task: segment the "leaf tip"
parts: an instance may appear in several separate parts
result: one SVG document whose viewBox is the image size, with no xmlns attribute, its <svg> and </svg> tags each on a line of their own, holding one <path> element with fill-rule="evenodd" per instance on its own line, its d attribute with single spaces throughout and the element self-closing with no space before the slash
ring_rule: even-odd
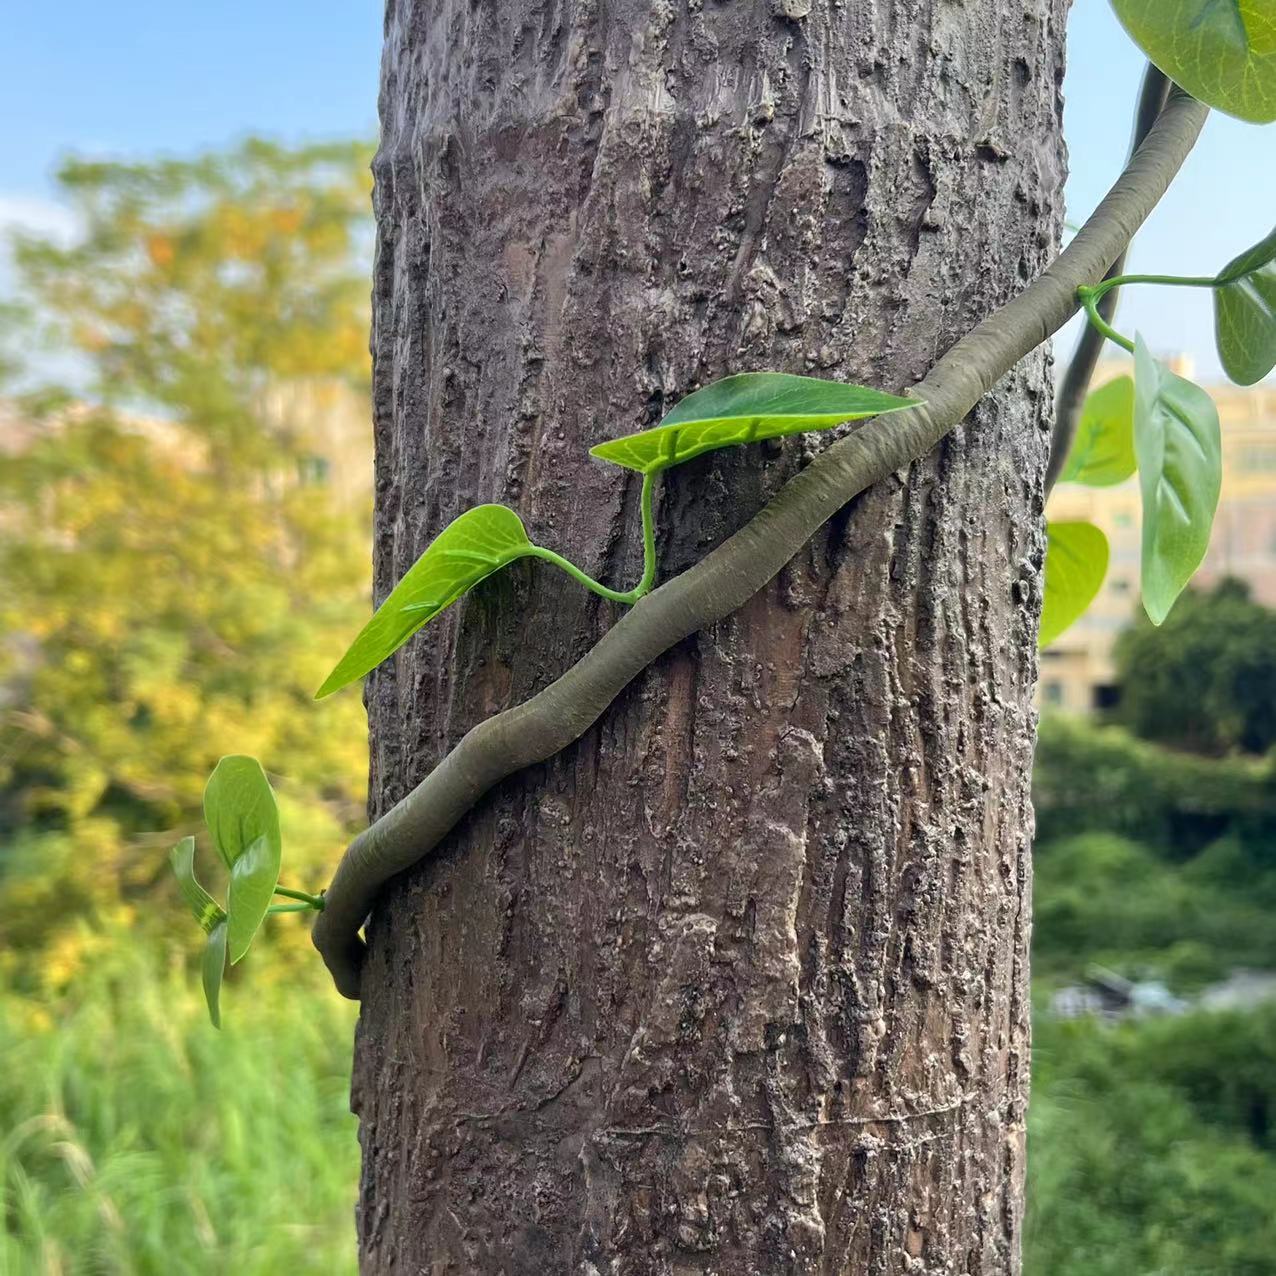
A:
<svg viewBox="0 0 1276 1276">
<path fill-rule="evenodd" d="M 321 701 L 333 694 L 346 684 L 338 681 L 335 669 L 325 680 L 312 696 L 315 701 Z"/>
</svg>

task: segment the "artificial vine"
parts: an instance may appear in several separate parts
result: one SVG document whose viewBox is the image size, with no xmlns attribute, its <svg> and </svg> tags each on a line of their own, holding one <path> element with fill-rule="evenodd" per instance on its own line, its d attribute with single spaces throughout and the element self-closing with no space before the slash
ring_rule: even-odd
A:
<svg viewBox="0 0 1276 1276">
<path fill-rule="evenodd" d="M 231 881 L 224 910 L 194 878 L 194 838 L 187 838 L 171 852 L 178 883 L 207 937 L 203 982 L 214 1024 L 225 965 L 242 959 L 267 914 L 315 911 L 314 940 L 342 994 L 357 999 L 364 948 L 359 932 L 381 884 L 427 855 L 492 784 L 579 739 L 631 679 L 674 643 L 726 616 L 771 579 L 829 516 L 866 487 L 928 453 L 1021 358 L 1083 308 L 1095 333 L 1134 354 L 1135 371 L 1088 396 L 1053 468 L 1062 480 L 1104 487 L 1139 475 L 1144 511 L 1142 591 L 1152 621 L 1161 622 L 1204 558 L 1219 495 L 1222 447 L 1218 414 L 1207 394 L 1157 361 L 1139 336 L 1132 340 L 1115 329 L 1110 304 L 1122 285 L 1147 284 L 1209 288 L 1215 297 L 1219 354 L 1232 379 L 1249 385 L 1276 367 L 1276 232 L 1209 278 L 1127 275 L 1111 270 L 1191 152 L 1210 105 L 1257 123 L 1276 121 L 1276 3 L 1272 0 L 1111 0 L 1126 28 L 1176 90 L 1151 73 L 1145 83 L 1136 149 L 1116 186 L 1045 274 L 951 349 L 906 397 L 814 378 L 762 371 L 728 377 L 687 395 L 654 428 L 596 445 L 591 454 L 640 474 L 644 565 L 641 580 L 629 591 L 614 590 L 530 537 L 515 511 L 487 504 L 461 514 L 439 534 L 376 611 L 316 694 L 322 698 L 362 678 L 480 581 L 523 557 L 545 560 L 605 599 L 631 608 L 581 661 L 531 700 L 477 724 L 409 795 L 350 844 L 326 893 L 312 894 L 278 886 L 282 843 L 273 792 L 258 762 L 241 756 L 221 759 L 205 791 L 205 823 Z M 695 567 L 654 589 L 657 572 L 653 489 L 661 472 L 714 449 L 849 423 L 864 422 L 800 471 L 749 523 Z M 1040 641 L 1047 644 L 1083 614 L 1103 583 L 1108 563 L 1107 539 L 1090 523 L 1049 524 Z"/>
</svg>

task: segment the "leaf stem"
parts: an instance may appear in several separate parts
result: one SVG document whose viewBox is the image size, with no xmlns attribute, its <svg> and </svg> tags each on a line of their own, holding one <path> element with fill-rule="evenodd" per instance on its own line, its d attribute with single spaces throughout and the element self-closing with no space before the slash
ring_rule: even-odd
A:
<svg viewBox="0 0 1276 1276">
<path fill-rule="evenodd" d="M 1081 300 L 1086 314 L 1090 323 L 1101 335 L 1123 348 L 1130 353 L 1134 353 L 1135 344 L 1116 330 L 1099 314 L 1098 305 L 1097 288 L 1082 287 L 1077 290 L 1077 295 Z"/>
<path fill-rule="evenodd" d="M 292 903 L 288 904 L 278 904 L 269 906 L 267 910 L 267 915 L 314 911 L 311 905 L 300 903 Z"/>
<path fill-rule="evenodd" d="M 644 561 L 644 571 L 638 586 L 632 592 L 639 597 L 646 595 L 651 589 L 654 583 L 657 567 L 653 507 L 653 494 L 656 472 L 644 472 L 640 499 L 643 537 Z"/>
<path fill-rule="evenodd" d="M 1221 283 L 1217 277 L 1196 277 L 1153 274 L 1131 274 L 1118 276 L 1107 279 L 1094 287 L 1093 293 L 1096 303 L 1108 292 L 1116 288 L 1134 284 L 1146 284 L 1201 288 L 1216 288 Z"/>
<path fill-rule="evenodd" d="M 1046 479 L 1047 496 L 1065 468 L 1093 375 L 1105 343 L 1103 335 L 1087 324 L 1082 330 L 1075 352 L 1062 377 L 1058 391 L 1056 417 L 1052 433 L 1051 449 Z M 1131 141 L 1131 157 L 1141 147 L 1166 107 L 1172 86 L 1170 81 L 1155 65 L 1148 63 L 1141 85 Z M 1109 323 L 1114 320 L 1120 291 L 1106 293 L 1099 305 L 1100 313 Z M 1128 252 L 1122 250 L 1112 263 L 1105 277 L 1112 278 L 1123 274 Z"/>
<path fill-rule="evenodd" d="M 315 911 L 322 911 L 324 907 L 324 899 L 322 894 L 316 895 L 277 885 L 273 893 L 294 900 L 301 901 L 306 907 Z"/>
<path fill-rule="evenodd" d="M 653 494 L 655 473 L 645 473 L 643 480 L 641 498 L 644 556 L 644 571 L 639 584 L 629 591 L 618 591 L 605 586 L 564 557 L 544 546 L 534 545 L 525 553 L 552 563 L 588 589 L 607 600 L 631 606 L 652 590 L 657 567 L 653 507 Z"/>
</svg>

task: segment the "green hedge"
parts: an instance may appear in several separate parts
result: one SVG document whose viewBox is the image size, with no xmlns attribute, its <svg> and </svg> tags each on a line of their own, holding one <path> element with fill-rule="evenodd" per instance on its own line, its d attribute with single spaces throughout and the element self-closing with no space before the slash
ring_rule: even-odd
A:
<svg viewBox="0 0 1276 1276">
<path fill-rule="evenodd" d="M 1099 830 L 1124 835 L 1168 859 L 1187 860 L 1221 838 L 1233 835 L 1245 849 L 1252 872 L 1276 871 L 1276 768 L 1271 757 L 1213 759 L 1179 753 L 1136 739 L 1118 727 L 1100 727 L 1060 716 L 1043 719 L 1039 735 L 1034 784 L 1038 844 L 1044 844 L 1083 832 Z"/>
</svg>

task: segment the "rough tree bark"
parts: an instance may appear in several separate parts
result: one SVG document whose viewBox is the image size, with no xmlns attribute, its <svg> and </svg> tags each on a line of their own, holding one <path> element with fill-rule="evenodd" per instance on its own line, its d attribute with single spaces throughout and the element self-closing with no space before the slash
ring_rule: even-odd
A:
<svg viewBox="0 0 1276 1276">
<path fill-rule="evenodd" d="M 1029 780 L 1050 388 L 1043 353 L 1006 380 L 932 458 L 854 501 L 761 596 L 649 669 L 576 747 L 498 788 L 428 861 L 386 890 L 371 926 L 353 1091 L 365 1159 L 358 1218 L 363 1271 L 373 1273 L 997 1273 L 1018 1271 L 1028 1067 Z M 1059 91 L 1067 0 L 389 0 L 376 177 L 379 240 L 374 297 L 378 600 L 448 520 L 482 500 L 513 504 L 537 537 L 617 585 L 639 574 L 638 479 L 587 458 L 591 443 L 652 424 L 683 393 L 726 373 L 769 367 L 899 389 L 1048 262 L 1058 239 L 1063 169 Z M 370 679 L 373 817 L 395 803 L 477 719 L 537 691 L 594 642 L 616 610 L 543 564 L 521 565 L 456 607 Z M 822 439 L 714 453 L 671 473 L 657 498 L 663 576 L 683 568 L 735 530 Z"/>
</svg>

